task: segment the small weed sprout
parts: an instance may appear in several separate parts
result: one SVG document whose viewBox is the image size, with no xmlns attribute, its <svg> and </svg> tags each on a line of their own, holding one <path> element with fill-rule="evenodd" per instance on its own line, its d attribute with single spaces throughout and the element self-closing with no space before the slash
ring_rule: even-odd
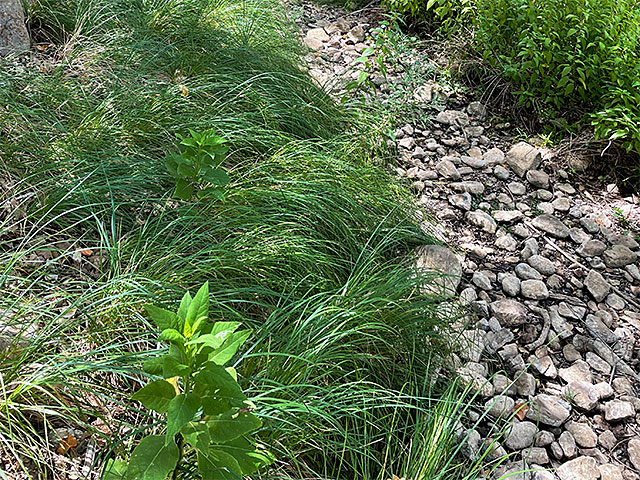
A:
<svg viewBox="0 0 640 480">
<path fill-rule="evenodd" d="M 211 198 L 224 201 L 224 193 L 223 189 L 230 181 L 228 174 L 220 165 L 225 159 L 229 149 L 224 138 L 217 136 L 211 129 L 200 133 L 190 130 L 188 136 L 178 135 L 179 140 L 178 144 L 179 152 L 167 156 L 165 162 L 170 175 L 176 179 L 176 187 L 174 193 L 174 198 L 185 200 L 190 200 L 194 194 L 199 198 Z"/>
</svg>

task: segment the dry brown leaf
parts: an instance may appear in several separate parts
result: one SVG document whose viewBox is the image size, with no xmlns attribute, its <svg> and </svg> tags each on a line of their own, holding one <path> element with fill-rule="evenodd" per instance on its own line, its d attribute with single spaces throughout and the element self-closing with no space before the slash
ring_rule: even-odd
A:
<svg viewBox="0 0 640 480">
<path fill-rule="evenodd" d="M 86 256 L 90 256 L 94 253 L 93 252 L 91 249 L 82 249 L 84 250 L 80 250 L 81 255 Z"/>
<path fill-rule="evenodd" d="M 514 407 L 514 413 L 515 415 L 520 421 L 524 420 L 524 419 L 529 408 L 527 404 L 525 403 L 516 403 Z"/>
<path fill-rule="evenodd" d="M 75 448 L 78 444 L 77 440 L 73 434 L 69 434 L 65 437 L 61 438 L 60 442 L 60 446 L 56 450 L 59 455 L 63 455 L 67 453 L 71 448 Z"/>
</svg>

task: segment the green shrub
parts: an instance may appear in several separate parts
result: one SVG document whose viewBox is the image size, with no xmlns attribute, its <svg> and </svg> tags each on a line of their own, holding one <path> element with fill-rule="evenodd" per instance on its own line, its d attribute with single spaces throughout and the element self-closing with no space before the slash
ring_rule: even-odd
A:
<svg viewBox="0 0 640 480">
<path fill-rule="evenodd" d="M 474 0 L 383 0 L 383 4 L 392 11 L 409 15 L 419 22 L 436 26 L 442 26 L 446 29 L 452 27 L 463 18 L 470 13 L 474 5 Z"/>
<path fill-rule="evenodd" d="M 548 105 L 558 108 L 578 106 L 589 111 L 602 110 L 592 117 L 598 136 L 622 140 L 628 148 L 637 148 L 640 138 L 636 125 L 640 119 L 638 96 L 640 65 L 640 2 L 636 0 L 546 0 L 542 2 L 531 0 L 477 0 L 475 46 L 489 65 L 496 68 L 514 84 L 521 102 L 530 107 Z"/>
</svg>

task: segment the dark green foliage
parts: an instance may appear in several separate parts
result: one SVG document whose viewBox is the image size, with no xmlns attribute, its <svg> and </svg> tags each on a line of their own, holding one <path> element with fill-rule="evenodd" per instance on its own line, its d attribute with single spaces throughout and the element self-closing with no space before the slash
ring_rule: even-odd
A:
<svg viewBox="0 0 640 480">
<path fill-rule="evenodd" d="M 190 130 L 190 136 L 178 135 L 179 140 L 178 144 L 179 152 L 167 155 L 165 163 L 169 172 L 176 180 L 176 187 L 174 193 L 174 198 L 189 200 L 194 194 L 199 198 L 224 200 L 224 193 L 223 188 L 229 183 L 230 179 L 224 168 L 220 167 L 221 163 L 225 160 L 229 148 L 226 144 L 226 140 L 218 136 L 211 129 L 201 133 Z"/>
<path fill-rule="evenodd" d="M 474 5 L 475 0 L 382 0 L 382 3 L 390 10 L 411 16 L 414 20 L 431 29 L 436 29 L 444 27 L 445 30 L 454 28 L 458 23 L 469 15 Z"/>
<path fill-rule="evenodd" d="M 521 102 L 528 106 L 550 105 L 559 109 L 578 107 L 595 113 L 591 116 L 597 136 L 621 141 L 626 148 L 640 150 L 640 131 L 637 126 L 640 120 L 640 3 L 636 0 L 592 0 L 582 1 L 548 0 L 541 2 L 530 0 L 477 0 L 475 45 L 489 64 L 497 69 L 515 85 Z"/>
</svg>

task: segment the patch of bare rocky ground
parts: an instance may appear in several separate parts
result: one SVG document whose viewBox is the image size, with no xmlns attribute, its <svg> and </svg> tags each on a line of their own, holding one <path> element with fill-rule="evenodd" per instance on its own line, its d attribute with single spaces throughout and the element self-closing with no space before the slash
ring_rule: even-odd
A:
<svg viewBox="0 0 640 480">
<path fill-rule="evenodd" d="M 395 135 L 399 155 L 395 170 L 398 176 L 408 179 L 426 213 L 424 226 L 451 248 L 434 246 L 420 249 L 418 261 L 420 267 L 442 271 L 455 276 L 442 286 L 456 289 L 462 301 L 476 313 L 473 322 L 461 326 L 461 349 L 456 359 L 458 373 L 476 386 L 486 406 L 468 416 L 479 425 L 461 436 L 466 456 L 473 457 L 492 439 L 492 427 L 506 421 L 507 429 L 494 448 L 493 456 L 510 454 L 509 460 L 491 478 L 512 474 L 512 480 L 631 480 L 640 478 L 640 399 L 638 395 L 638 366 L 640 361 L 639 240 L 634 236 L 640 216 L 638 196 L 621 196 L 616 187 L 590 178 L 586 164 L 572 151 L 571 174 L 561 168 L 568 161 L 556 151 L 537 147 L 535 142 L 516 141 L 493 119 L 483 104 L 466 100 L 446 86 L 428 81 L 416 88 L 411 98 L 422 108 L 424 121 L 397 125 Z M 371 33 L 381 18 L 378 10 L 365 10 L 349 14 L 339 9 L 304 4 L 297 20 L 307 47 L 310 71 L 318 81 L 334 88 L 358 77 L 356 59 L 372 42 Z M 376 83 L 379 98 L 389 91 L 391 83 L 402 79 L 402 70 Z"/>
</svg>

